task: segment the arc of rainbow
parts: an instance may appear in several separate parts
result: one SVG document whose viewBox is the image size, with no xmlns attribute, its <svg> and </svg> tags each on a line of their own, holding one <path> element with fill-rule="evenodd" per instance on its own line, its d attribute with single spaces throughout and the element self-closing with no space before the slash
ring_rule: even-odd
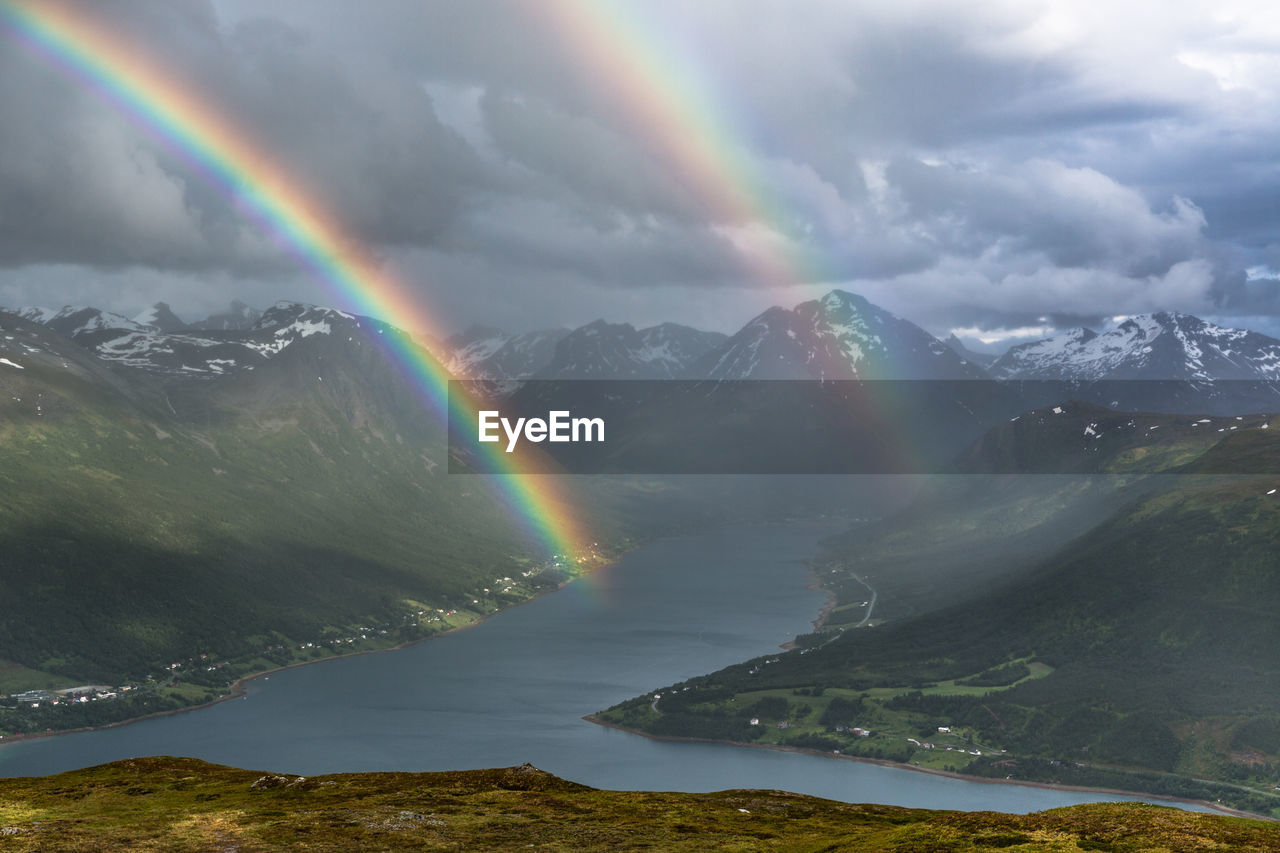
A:
<svg viewBox="0 0 1280 853">
<path fill-rule="evenodd" d="M 193 92 L 146 60 L 145 55 L 92 17 L 57 0 L 0 0 L 0 26 L 43 54 L 67 74 L 95 90 L 196 167 L 207 181 L 245 205 L 257 220 L 289 248 L 345 306 L 360 313 L 389 319 L 402 328 L 434 334 L 437 324 L 411 297 L 408 289 L 381 268 L 318 202 L 286 174 L 280 163 Z M 507 508 L 550 552 L 572 558 L 588 553 L 590 539 L 555 476 L 533 476 L 517 455 L 494 450 L 488 463 L 504 476 L 489 478 Z M 447 420 L 451 405 L 456 415 L 474 421 L 474 402 L 461 393 L 450 394 L 445 367 L 407 336 L 387 336 L 386 349 L 426 393 L 430 404 Z"/>
<path fill-rule="evenodd" d="M 612 0 L 526 0 L 530 13 L 552 25 L 580 64 L 591 70 L 589 77 L 616 104 L 640 135 L 665 159 L 697 197 L 728 223 L 776 225 L 789 206 L 771 195 L 742 148 L 746 134 L 732 124 L 724 107 L 727 101 L 697 84 L 699 76 L 689 59 L 678 55 L 639 12 L 637 6 Z M 801 284 L 818 272 L 810 259 L 789 238 L 781 237 L 779 242 L 748 253 L 748 271 L 755 280 L 774 289 Z"/>
</svg>

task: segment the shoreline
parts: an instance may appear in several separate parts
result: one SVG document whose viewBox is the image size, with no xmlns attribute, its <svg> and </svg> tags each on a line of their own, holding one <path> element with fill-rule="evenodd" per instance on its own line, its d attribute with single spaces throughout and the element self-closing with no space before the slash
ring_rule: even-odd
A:
<svg viewBox="0 0 1280 853">
<path fill-rule="evenodd" d="M 1236 809 L 1209 801 L 1117 789 L 1101 788 L 1026 780 L 987 778 L 869 757 L 830 753 L 814 749 L 776 744 L 747 743 L 728 740 L 657 735 L 600 719 L 593 713 L 580 718 L 592 724 L 659 741 L 671 742 L 702 743 L 735 747 L 764 749 L 841 760 L 845 760 L 923 773 L 966 782 L 1013 785 L 1069 792 L 1106 794 L 1152 799 L 1167 802 L 1201 806 L 1217 814 L 1276 822 L 1280 819 Z M 839 600 L 834 592 L 822 585 L 815 559 L 808 561 L 813 578 L 807 588 L 827 593 L 827 600 L 811 623 L 814 631 L 821 630 Z M 789 650 L 797 648 L 795 641 L 789 641 L 780 647 Z"/>
<path fill-rule="evenodd" d="M 168 710 L 155 712 L 100 725 L 0 736 L 0 750 L 10 744 L 74 734 L 85 733 L 124 727 L 148 720 L 183 714 L 206 709 L 231 700 L 244 698 L 247 694 L 247 686 L 252 682 L 283 671 L 349 658 L 398 651 L 420 643 L 476 627 L 496 615 L 521 606 L 558 591 L 591 574 L 615 566 L 630 553 L 669 536 L 661 536 L 638 543 L 588 572 L 565 581 L 553 588 L 544 590 L 523 600 L 481 616 L 474 622 L 384 648 L 364 649 L 307 661 L 301 661 L 249 674 L 235 680 L 230 686 L 228 694 L 209 701 Z M 830 608 L 825 604 L 818 618 L 825 618 Z M 807 588 L 820 589 L 814 569 L 814 582 Z M 722 525 L 712 525 L 709 530 Z M 832 594 L 830 602 L 835 600 Z"/>
<path fill-rule="evenodd" d="M 570 579 L 551 589 L 544 590 L 523 600 L 481 616 L 473 622 L 383 648 L 364 649 L 306 661 L 300 661 L 245 675 L 233 681 L 227 694 L 206 702 L 147 714 L 100 725 L 0 736 L 0 751 L 7 745 L 34 740 L 120 728 L 149 720 L 193 712 L 213 707 L 225 702 L 247 697 L 249 683 L 277 673 L 299 668 L 368 655 L 395 652 L 434 639 L 474 628 L 493 617 L 559 591 L 590 574 L 615 565 L 627 554 L 628 550 L 612 561 L 601 564 L 587 573 Z"/>
<path fill-rule="evenodd" d="M 817 632 L 824 626 L 827 620 L 838 604 L 838 597 L 833 591 L 822 585 L 820 576 L 816 565 L 812 561 L 808 561 L 812 581 L 805 587 L 812 591 L 825 593 L 827 598 L 819 610 L 818 614 L 811 622 L 812 632 Z M 780 648 L 789 651 L 800 648 L 793 639 L 779 645 Z"/>
<path fill-rule="evenodd" d="M 769 750 L 863 763 L 939 776 L 965 782 L 1021 786 L 1068 792 L 1110 794 L 1202 806 L 1217 814 L 1276 822 L 1280 819 L 1248 812 L 1207 801 L 1134 791 L 1012 779 L 1002 779 L 974 776 L 883 759 L 832 753 L 808 748 L 774 744 L 749 743 L 718 739 L 657 735 L 600 719 L 592 713 L 580 718 L 589 723 L 659 741 L 678 743 L 698 743 Z"/>
<path fill-rule="evenodd" d="M 811 582 L 807 588 L 818 592 L 823 592 L 827 596 L 826 600 L 815 617 L 811 622 L 813 633 L 824 627 L 831 614 L 839 603 L 838 595 L 831 589 L 823 584 L 823 578 L 819 571 L 818 561 L 826 551 L 820 551 L 818 555 L 808 561 L 811 575 Z"/>
</svg>

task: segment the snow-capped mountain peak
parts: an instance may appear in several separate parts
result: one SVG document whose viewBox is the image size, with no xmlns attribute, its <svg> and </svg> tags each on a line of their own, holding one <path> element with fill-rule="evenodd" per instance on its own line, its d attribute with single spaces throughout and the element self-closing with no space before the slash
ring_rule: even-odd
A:
<svg viewBox="0 0 1280 853">
<path fill-rule="evenodd" d="M 643 339 L 631 324 L 609 324 L 601 318 L 571 332 L 557 344 L 552 361 L 538 374 L 542 378 L 567 379 L 598 378 L 642 378 L 644 372 L 635 354 L 645 348 Z"/>
<path fill-rule="evenodd" d="M 343 329 L 350 333 L 361 327 L 361 318 L 341 310 L 288 301 L 280 301 L 263 313 L 253 328 L 253 332 L 266 333 L 270 336 L 254 346 L 266 355 L 270 355 L 283 349 L 298 340 L 315 335 L 333 335 L 337 329 Z"/>
<path fill-rule="evenodd" d="M 465 378 L 497 380 L 522 379 L 534 376 L 553 359 L 556 345 L 570 332 L 566 329 L 548 329 L 513 335 L 496 329 L 474 326 L 462 334 L 451 337 L 446 343 L 449 349 L 445 360 L 452 375 Z"/>
<path fill-rule="evenodd" d="M 26 307 L 18 309 L 16 313 L 25 319 L 42 324 L 63 335 L 74 339 L 78 335 L 106 330 L 119 330 L 142 331 L 143 327 L 120 315 L 85 306 L 64 306 L 56 311 L 37 307 Z"/>
<path fill-rule="evenodd" d="M 55 312 L 41 308 L 24 308 L 16 312 L 22 317 L 42 325 L 92 352 L 103 360 L 127 367 L 168 375 L 217 376 L 260 361 L 262 357 L 250 348 L 234 342 L 185 332 L 167 333 L 116 314 L 82 306 L 67 306 Z M 146 311 L 139 318 L 150 319 Z"/>
<path fill-rule="evenodd" d="M 1142 379 L 1153 380 L 1280 380 L 1280 340 L 1248 330 L 1225 328 L 1191 315 L 1169 311 L 1131 316 L 1110 330 L 1099 335 L 1087 329 L 1074 329 L 1049 339 L 1014 347 L 992 365 L 991 374 L 997 378 L 1089 381 Z"/>
<path fill-rule="evenodd" d="M 186 328 L 186 324 L 173 312 L 168 304 L 164 302 L 158 302 L 131 319 L 132 322 L 142 327 L 166 333 L 182 331 Z"/>
<path fill-rule="evenodd" d="M 507 378 L 492 376 L 481 366 L 511 340 L 513 336 L 499 329 L 477 325 L 472 325 L 463 332 L 450 337 L 445 342 L 448 351 L 447 362 L 451 375 L 469 378 Z"/>
<path fill-rule="evenodd" d="M 835 289 L 818 300 L 803 303 L 790 310 L 773 306 L 746 324 L 743 329 L 705 357 L 694 371 L 713 379 L 983 379 L 984 372 L 919 327 L 875 305 L 859 295 Z"/>
</svg>

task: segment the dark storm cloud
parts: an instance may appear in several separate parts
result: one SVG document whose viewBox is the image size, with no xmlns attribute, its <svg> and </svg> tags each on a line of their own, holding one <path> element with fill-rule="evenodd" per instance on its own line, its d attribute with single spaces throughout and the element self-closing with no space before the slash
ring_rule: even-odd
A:
<svg viewBox="0 0 1280 853">
<path fill-rule="evenodd" d="M 657 216 L 696 226 L 712 215 L 667 168 L 635 140 L 590 117 L 570 114 L 548 103 L 489 90 L 479 101 L 486 128 L 500 153 L 538 178 L 536 190 L 546 196 L 559 196 L 565 204 L 581 204 L 586 215 L 607 215 L 607 211 L 618 210 L 633 216 Z"/>
<path fill-rule="evenodd" d="M 0 42 L 0 214 L 0 260 L 7 264 L 50 262 L 91 263 L 108 260 L 120 263 L 149 263 L 198 255 L 204 251 L 199 230 L 186 214 L 184 203 L 185 181 L 163 169 L 161 155 L 86 94 L 49 72 L 42 61 L 7 40 Z"/>
<path fill-rule="evenodd" d="M 1049 160 L 1019 163 L 1003 169 L 978 171 L 949 164 L 927 165 L 915 160 L 901 160 L 891 163 L 886 177 L 905 203 L 907 218 L 923 226 L 937 243 L 953 254 L 975 256 L 993 248 L 1007 255 L 1037 253 L 1058 267 L 1098 266 L 1139 277 L 1163 272 L 1175 263 L 1197 257 L 1205 221 L 1202 212 L 1186 199 L 1171 198 L 1165 211 L 1154 211 L 1141 194 L 1090 168 L 1068 168 Z"/>
<path fill-rule="evenodd" d="M 130 42 L 144 47 L 180 86 L 195 90 L 263 150 L 279 153 L 280 168 L 317 197 L 324 209 L 339 211 L 343 225 L 375 246 L 424 243 L 449 226 L 471 188 L 485 184 L 473 154 L 463 140 L 436 119 L 429 99 L 415 81 L 393 74 L 369 57 L 350 62 L 314 50 L 303 33 L 278 22 L 254 19 L 223 29 L 208 3 L 160 4 L 116 1 L 85 6 Z M 107 266 L 137 265 L 167 268 L 253 268 L 285 262 L 253 222 L 246 220 L 238 200 L 212 188 L 182 157 L 76 81 L 61 75 L 40 57 L 8 39 L 0 42 L 0 147 L 5 151 L 0 175 L 0 260 L 12 265 L 51 262 Z"/>
<path fill-rule="evenodd" d="M 477 255 L 489 262 L 521 270 L 534 269 L 583 277 L 606 289 L 650 287 L 673 283 L 696 286 L 732 284 L 737 270 L 736 252 L 731 243 L 710 229 L 675 224 L 656 219 L 640 223 L 626 217 L 604 215 L 599 209 L 585 219 L 580 208 L 539 200 L 523 200 L 485 211 L 438 245 L 444 251 Z"/>
<path fill-rule="evenodd" d="M 1226 316 L 1241 316 L 1280 315 L 1280 276 L 1275 274 L 1252 277 L 1242 271 L 1230 271 L 1223 274 L 1215 282 L 1211 292 L 1215 313 Z"/>
</svg>

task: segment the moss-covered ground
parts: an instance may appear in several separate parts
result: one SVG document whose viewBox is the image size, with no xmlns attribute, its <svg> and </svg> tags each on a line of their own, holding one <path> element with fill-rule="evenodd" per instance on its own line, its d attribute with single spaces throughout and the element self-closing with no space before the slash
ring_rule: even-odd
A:
<svg viewBox="0 0 1280 853">
<path fill-rule="evenodd" d="M 772 791 L 733 791 L 699 794 L 602 791 L 568 782 L 528 766 L 494 770 L 417 774 L 347 774 L 306 778 L 222 767 L 188 759 L 162 757 L 130 760 L 49 777 L 0 780 L 0 849 L 17 851 L 216 850 L 501 850 L 532 849 L 566 851 L 679 850 L 1070 851 L 1272 851 L 1280 849 L 1280 824 L 1138 804 L 1085 805 L 1023 816 L 986 812 L 963 813 L 848 804 Z"/>
</svg>

